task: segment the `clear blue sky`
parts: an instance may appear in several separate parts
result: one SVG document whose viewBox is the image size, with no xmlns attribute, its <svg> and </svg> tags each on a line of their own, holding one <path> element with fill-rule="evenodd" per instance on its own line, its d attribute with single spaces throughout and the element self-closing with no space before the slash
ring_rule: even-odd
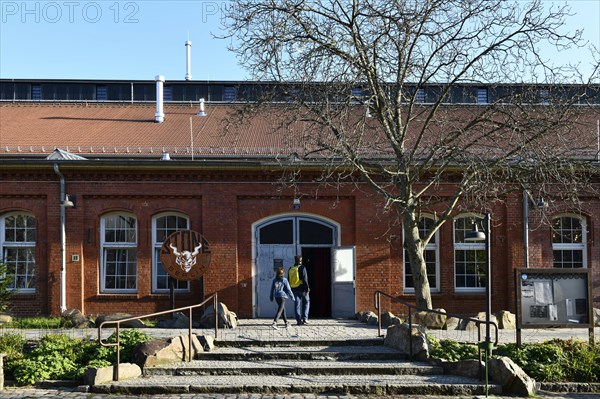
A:
<svg viewBox="0 0 600 399">
<path fill-rule="evenodd" d="M 131 79 L 152 80 L 157 75 L 164 75 L 167 80 L 183 80 L 185 76 L 185 40 L 192 40 L 192 80 L 246 80 L 248 76 L 242 67 L 238 65 L 235 55 L 227 50 L 228 41 L 213 38 L 211 33 L 221 34 L 222 11 L 234 3 L 228 1 L 128 0 L 58 0 L 54 1 L 0 0 L 0 77 L 23 79 Z M 584 38 L 600 48 L 600 0 L 567 0 L 576 15 L 568 20 L 568 29 L 584 28 Z M 557 55 L 556 62 L 579 60 L 589 64 L 592 60 L 582 58 L 582 51 Z"/>
</svg>

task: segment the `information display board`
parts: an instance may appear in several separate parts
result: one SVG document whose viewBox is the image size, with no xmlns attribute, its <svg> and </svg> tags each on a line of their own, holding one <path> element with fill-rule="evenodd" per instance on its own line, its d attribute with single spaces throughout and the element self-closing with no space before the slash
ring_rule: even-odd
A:
<svg viewBox="0 0 600 399">
<path fill-rule="evenodd" d="M 590 323 L 592 319 L 591 292 L 591 277 L 589 269 L 517 269 L 515 281 L 517 304 L 517 322 L 519 328 L 572 328 L 576 327 L 585 328 L 593 327 Z"/>
</svg>

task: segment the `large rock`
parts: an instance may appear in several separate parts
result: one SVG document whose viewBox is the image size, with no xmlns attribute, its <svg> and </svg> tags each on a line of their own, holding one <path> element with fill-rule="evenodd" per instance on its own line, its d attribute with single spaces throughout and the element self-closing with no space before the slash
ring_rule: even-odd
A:
<svg viewBox="0 0 600 399">
<path fill-rule="evenodd" d="M 105 321 L 116 321 L 132 317 L 132 315 L 123 313 L 116 313 L 118 314 L 106 315 L 100 315 L 96 318 L 95 322 L 95 326 L 98 327 Z M 136 319 L 130 321 L 124 322 L 119 325 L 123 328 L 145 328 L 146 326 L 140 319 Z M 116 326 L 114 323 L 109 326 Z"/>
<path fill-rule="evenodd" d="M 77 309 L 69 309 L 62 312 L 62 317 L 68 320 L 71 325 L 75 328 L 89 328 L 94 327 L 94 323 L 83 315 L 81 311 Z"/>
<path fill-rule="evenodd" d="M 413 314 L 412 319 L 413 323 L 424 326 L 431 329 L 442 329 L 445 327 L 447 318 L 446 314 L 442 314 L 431 312 L 421 311 Z M 438 309 L 440 308 L 434 310 L 441 312 L 446 313 L 444 309 Z"/>
<path fill-rule="evenodd" d="M 454 317 L 448 317 L 446 320 L 446 324 L 444 328 L 447 330 L 457 330 L 461 329 L 461 319 Z"/>
<path fill-rule="evenodd" d="M 479 378 L 482 372 L 483 363 L 478 360 L 471 359 L 467 360 L 453 362 L 447 361 L 439 361 L 437 364 L 441 366 L 444 370 L 444 374 L 454 375 L 472 378 Z"/>
<path fill-rule="evenodd" d="M 515 314 L 505 310 L 498 312 L 497 316 L 498 324 L 498 328 L 503 329 L 516 329 L 516 318 Z"/>
<path fill-rule="evenodd" d="M 0 313 L 0 325 L 4 324 L 8 324 L 12 322 L 12 316 L 8 314 L 4 313 Z"/>
<path fill-rule="evenodd" d="M 233 312 L 228 310 L 227 306 L 223 303 L 219 302 L 217 306 L 218 308 L 218 328 L 237 328 L 237 315 Z M 206 310 L 200 319 L 200 326 L 203 328 L 214 328 L 215 324 L 215 316 L 214 307 L 211 305 L 206 308 Z"/>
<path fill-rule="evenodd" d="M 189 328 L 189 317 L 182 313 L 178 312 L 173 314 L 171 319 L 162 320 L 158 321 L 156 326 L 157 328 L 180 329 Z"/>
<path fill-rule="evenodd" d="M 465 319 L 466 323 L 463 329 L 470 331 L 476 331 L 478 326 L 475 322 Z M 480 329 L 481 337 L 485 337 L 486 329 L 486 325 L 484 322 L 479 324 Z M 479 312 L 475 318 L 482 321 L 486 320 L 486 312 Z M 490 321 L 497 323 L 496 315 L 490 314 Z M 495 328 L 492 326 L 490 326 L 490 336 L 494 337 L 495 333 Z"/>
<path fill-rule="evenodd" d="M 514 395 L 530 397 L 535 395 L 537 391 L 535 381 L 531 378 L 516 364 L 509 357 L 500 357 L 488 359 L 489 371 L 489 378 L 502 386 L 503 393 Z"/>
<path fill-rule="evenodd" d="M 162 339 L 157 339 L 146 342 L 137 347 L 132 356 L 134 362 L 138 365 L 143 368 L 174 363 L 183 361 L 187 361 L 189 349 L 189 336 L 186 335 L 173 338 L 168 340 Z M 195 335 L 192 335 L 192 345 L 191 358 L 194 359 L 199 355 L 197 354 L 204 352 L 203 346 Z"/>
<path fill-rule="evenodd" d="M 384 345 L 390 347 L 398 349 L 405 354 L 410 355 L 411 351 L 410 340 L 410 335 L 412 335 L 412 355 L 415 360 L 426 360 L 429 356 L 429 349 L 430 345 L 426 335 L 425 329 L 419 325 L 412 325 L 412 331 L 409 331 L 409 327 L 408 323 L 401 323 L 403 324 L 393 325 L 387 328 L 387 332 L 384 341 Z"/>
<path fill-rule="evenodd" d="M 600 326 L 600 309 L 596 308 L 593 309 L 593 314 L 594 322 L 595 326 Z"/>
<path fill-rule="evenodd" d="M 109 367 L 97 368 L 99 369 L 93 368 L 86 370 L 84 377 L 85 384 L 93 386 L 113 382 L 114 366 L 107 366 Z M 125 363 L 119 364 L 119 381 L 141 377 L 142 373 L 141 369 L 137 364 Z"/>
</svg>

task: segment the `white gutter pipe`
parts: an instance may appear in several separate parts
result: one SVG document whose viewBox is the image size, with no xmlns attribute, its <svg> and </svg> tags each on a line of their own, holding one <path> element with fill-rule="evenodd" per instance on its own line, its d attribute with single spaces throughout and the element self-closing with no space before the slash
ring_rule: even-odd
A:
<svg viewBox="0 0 600 399">
<path fill-rule="evenodd" d="M 61 251 L 60 287 L 60 311 L 62 315 L 67 310 L 66 305 L 66 232 L 65 201 L 65 179 L 59 169 L 58 164 L 54 163 L 54 172 L 59 176 L 60 180 L 60 229 Z"/>
</svg>

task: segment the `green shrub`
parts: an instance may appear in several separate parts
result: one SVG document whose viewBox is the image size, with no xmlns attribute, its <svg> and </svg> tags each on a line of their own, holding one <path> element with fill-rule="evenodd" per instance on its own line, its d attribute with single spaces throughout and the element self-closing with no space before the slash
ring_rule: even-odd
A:
<svg viewBox="0 0 600 399">
<path fill-rule="evenodd" d="M 142 343 L 150 340 L 150 337 L 143 331 L 136 329 L 126 329 L 120 331 L 120 362 L 131 362 L 133 352 L 138 345 Z M 112 364 L 116 363 L 116 347 L 98 347 L 95 358 L 101 360 L 109 361 Z M 116 334 L 113 334 L 104 341 L 110 343 L 116 343 Z"/>
<path fill-rule="evenodd" d="M 50 334 L 41 338 L 37 346 L 32 350 L 23 358 L 14 363 L 13 374 L 15 380 L 19 385 L 32 384 L 39 380 L 52 379 L 80 379 L 85 369 L 84 365 L 88 364 L 97 345 L 95 342 L 87 341 L 80 339 L 73 339 L 63 334 Z"/>
<path fill-rule="evenodd" d="M 6 333 L 0 336 L 0 352 L 6 354 L 5 358 L 3 359 L 5 376 L 8 380 L 14 378 L 13 372 L 15 367 L 15 363 L 23 358 L 26 341 L 23 335 L 10 333 Z"/>
<path fill-rule="evenodd" d="M 531 377 L 540 382 L 575 382 L 596 383 L 600 382 L 600 345 L 590 345 L 586 342 L 581 340 L 563 340 L 558 339 L 539 343 L 524 344 L 519 348 L 513 343 L 499 345 L 492 353 L 493 357 L 505 356 L 511 359 L 518 365 Z M 450 340 L 440 340 L 432 336 L 428 336 L 430 343 L 430 355 L 435 358 L 443 359 L 449 361 L 455 361 L 478 358 L 478 353 L 476 345 L 463 344 Z"/>
<path fill-rule="evenodd" d="M 455 341 L 446 339 L 440 340 L 432 336 L 428 336 L 430 343 L 430 356 L 449 361 L 457 361 L 469 359 L 478 359 L 478 350 L 476 345 L 462 344 Z"/>
<path fill-rule="evenodd" d="M 13 288 L 14 276 L 14 269 L 11 271 L 6 263 L 0 261 L 0 276 L 3 276 L 0 279 L 0 313 L 3 313 L 9 310 L 11 305 L 11 296 L 16 292 Z"/>
</svg>

